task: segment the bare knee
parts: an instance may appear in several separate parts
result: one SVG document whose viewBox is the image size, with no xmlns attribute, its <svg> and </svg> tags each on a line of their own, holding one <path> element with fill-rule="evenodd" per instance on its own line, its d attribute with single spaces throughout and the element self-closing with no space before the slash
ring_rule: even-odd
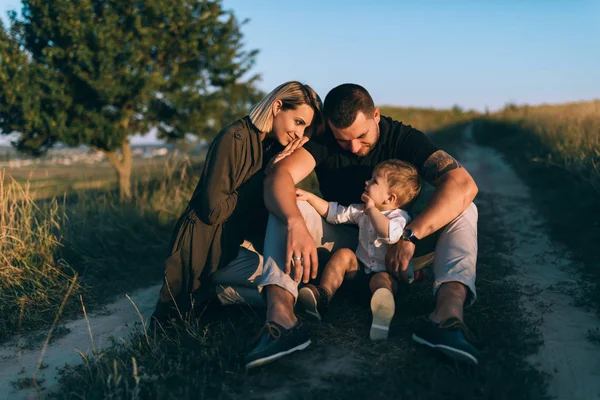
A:
<svg viewBox="0 0 600 400">
<path fill-rule="evenodd" d="M 331 258 L 329 264 L 333 266 L 338 270 L 349 271 L 358 270 L 358 264 L 356 256 L 353 250 L 347 248 L 343 248 L 336 251 Z"/>
</svg>

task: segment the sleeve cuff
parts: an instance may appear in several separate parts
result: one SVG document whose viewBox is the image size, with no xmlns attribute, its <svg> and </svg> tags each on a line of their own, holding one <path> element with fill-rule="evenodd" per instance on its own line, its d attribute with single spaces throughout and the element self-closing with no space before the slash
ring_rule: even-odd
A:
<svg viewBox="0 0 600 400">
<path fill-rule="evenodd" d="M 332 224 L 336 224 L 337 211 L 338 207 L 338 203 L 336 202 L 329 202 L 328 210 L 326 220 L 327 222 Z"/>
</svg>

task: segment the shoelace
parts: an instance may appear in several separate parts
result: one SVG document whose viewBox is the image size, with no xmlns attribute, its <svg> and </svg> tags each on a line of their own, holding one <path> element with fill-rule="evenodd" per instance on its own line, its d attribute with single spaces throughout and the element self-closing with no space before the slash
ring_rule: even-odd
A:
<svg viewBox="0 0 600 400">
<path fill-rule="evenodd" d="M 473 343 L 477 343 L 478 341 L 474 334 L 470 331 L 463 321 L 457 319 L 453 319 L 453 320 L 447 324 L 448 320 L 442 322 L 439 326 L 442 329 L 446 329 L 457 328 L 461 329 L 463 333 L 468 341 Z"/>
<path fill-rule="evenodd" d="M 281 330 L 275 325 L 268 322 L 261 328 L 261 329 L 256 336 L 253 342 L 257 342 L 265 330 L 268 331 L 268 334 L 275 339 L 277 339 L 282 336 L 281 335 Z"/>
</svg>

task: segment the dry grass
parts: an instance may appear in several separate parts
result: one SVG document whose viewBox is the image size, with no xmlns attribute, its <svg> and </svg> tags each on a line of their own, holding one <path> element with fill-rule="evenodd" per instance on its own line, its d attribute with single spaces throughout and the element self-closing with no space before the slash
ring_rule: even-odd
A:
<svg viewBox="0 0 600 400">
<path fill-rule="evenodd" d="M 14 333 L 19 326 L 33 329 L 45 326 L 56 314 L 69 286 L 69 282 L 74 273 L 73 269 L 63 260 L 56 257 L 61 245 L 58 233 L 64 225 L 66 213 L 57 200 L 53 200 L 43 207 L 39 207 L 31 199 L 29 185 L 4 184 L 4 172 L 0 177 L 0 256 L 2 260 L 0 267 L 0 339 L 5 339 L 9 334 Z M 79 292 L 83 289 L 77 284 L 74 291 Z"/>
<path fill-rule="evenodd" d="M 533 153 L 531 157 L 533 161 L 546 163 L 563 167 L 588 181 L 600 192 L 600 99 L 589 102 L 570 103 L 558 105 L 525 106 L 519 107 L 510 104 L 503 110 L 493 115 L 493 119 L 506 123 L 519 125 L 524 135 L 523 140 L 534 140 L 537 154 Z"/>
<path fill-rule="evenodd" d="M 166 162 L 158 180 L 143 176 L 134 186 L 134 201 L 129 204 L 121 204 L 116 192 L 107 190 L 91 191 L 44 200 L 35 200 L 29 183 L 21 184 L 3 173 L 0 178 L 0 294 L 0 341 L 18 333 L 48 327 L 55 317 L 72 279 L 77 272 L 80 276 L 65 306 L 63 315 L 68 316 L 80 311 L 78 297 L 83 294 L 89 307 L 107 302 L 109 296 L 159 281 L 163 271 L 162 265 L 172 227 L 189 199 L 197 178 L 188 176 L 191 170 L 189 162 L 180 163 Z"/>
</svg>

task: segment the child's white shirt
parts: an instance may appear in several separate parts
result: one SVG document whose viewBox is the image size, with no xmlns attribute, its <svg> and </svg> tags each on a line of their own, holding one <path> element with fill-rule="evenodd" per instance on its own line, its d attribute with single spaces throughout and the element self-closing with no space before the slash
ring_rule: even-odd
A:
<svg viewBox="0 0 600 400">
<path fill-rule="evenodd" d="M 410 216 L 405 210 L 395 209 L 381 212 L 390 220 L 388 237 L 380 237 L 373 226 L 368 215 L 363 212 L 364 208 L 364 204 L 352 204 L 347 207 L 340 205 L 336 202 L 329 202 L 328 214 L 326 218 L 327 222 L 334 224 L 348 223 L 357 224 L 359 228 L 359 237 L 358 246 L 355 252 L 358 259 L 365 265 L 365 273 L 379 272 L 386 271 L 385 262 L 385 257 L 390 244 L 397 243 L 405 227 L 410 221 Z"/>
</svg>

